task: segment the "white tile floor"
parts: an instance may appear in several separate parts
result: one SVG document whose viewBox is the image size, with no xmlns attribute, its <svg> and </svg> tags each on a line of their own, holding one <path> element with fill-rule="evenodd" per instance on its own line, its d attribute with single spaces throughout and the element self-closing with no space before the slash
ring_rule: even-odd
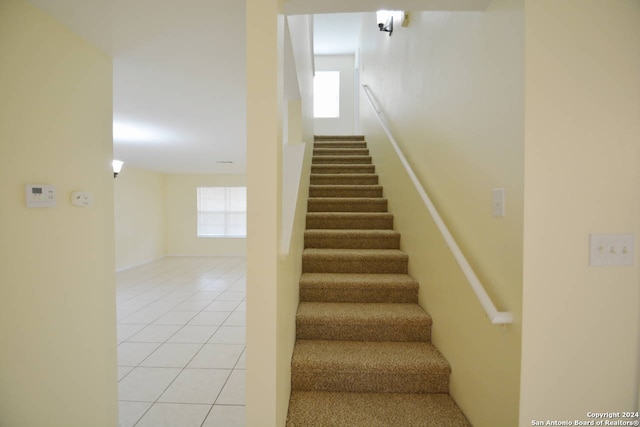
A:
<svg viewBox="0 0 640 427">
<path fill-rule="evenodd" d="M 120 427 L 215 427 L 244 426 L 245 382 L 245 366 L 244 362 L 246 302 L 245 259 L 241 257 L 170 257 L 117 273 L 118 345 L 118 358 L 120 421 Z"/>
</svg>

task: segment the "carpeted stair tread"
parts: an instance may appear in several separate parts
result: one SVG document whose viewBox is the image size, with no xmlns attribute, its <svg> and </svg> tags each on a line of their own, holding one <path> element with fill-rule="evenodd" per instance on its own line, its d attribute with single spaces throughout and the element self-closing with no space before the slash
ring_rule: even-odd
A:
<svg viewBox="0 0 640 427">
<path fill-rule="evenodd" d="M 364 197 L 369 198 L 382 197 L 383 193 L 383 188 L 379 185 L 309 185 L 309 197 L 347 197 L 351 198 L 358 197 Z"/>
<path fill-rule="evenodd" d="M 447 392 L 450 372 L 449 364 L 432 344 L 425 342 L 377 342 L 314 340 L 297 340 L 294 348 L 292 360 L 292 390 L 317 391 L 381 392 L 390 393 L 434 393 Z"/>
<path fill-rule="evenodd" d="M 347 341 L 430 341 L 431 317 L 417 304 L 345 303 L 301 302 L 298 308 L 296 320 L 296 331 L 298 339 L 342 340 Z"/>
<path fill-rule="evenodd" d="M 344 156 L 336 155 L 332 156 L 328 155 L 326 156 L 316 156 L 312 157 L 312 164 L 318 165 L 319 164 L 371 164 L 372 157 L 367 155 L 360 155 Z"/>
<path fill-rule="evenodd" d="M 350 302 L 357 302 L 410 303 L 418 303 L 418 281 L 406 274 L 350 274 L 328 273 L 302 273 L 300 280 L 300 301 Z"/>
<path fill-rule="evenodd" d="M 385 273 L 406 274 L 408 270 L 408 254 L 398 249 L 354 249 L 324 248 L 308 248 L 303 250 L 302 257 L 302 272 L 355 273 Z"/>
<path fill-rule="evenodd" d="M 297 316 L 300 323 L 322 324 L 331 319 L 333 319 L 340 323 L 348 323 L 356 325 L 385 322 L 403 322 L 415 325 L 430 326 L 431 322 L 430 316 L 417 304 L 387 304 L 365 303 L 335 303 L 313 302 L 304 302 L 299 305 Z"/>
<path fill-rule="evenodd" d="M 375 173 L 375 166 L 372 164 L 315 164 L 317 165 L 311 164 L 311 174 L 354 174 Z"/>
<path fill-rule="evenodd" d="M 351 230 L 347 229 L 343 230 L 337 229 L 321 229 L 319 230 L 306 230 L 304 236 L 305 248 L 330 248 L 353 249 L 399 249 L 401 234 L 394 230 Z"/>
<path fill-rule="evenodd" d="M 296 336 L 291 365 L 291 395 L 286 427 L 318 426 L 413 426 L 466 427 L 470 425 L 449 394 L 450 365 L 431 343 L 431 318 L 418 303 L 418 282 L 408 275 L 408 254 L 400 250 L 400 233 L 393 229 L 394 216 L 387 211 L 388 204 L 363 136 L 320 135 L 315 138 L 312 160 L 299 292 L 300 301 L 296 315 Z"/>
<path fill-rule="evenodd" d="M 393 215 L 385 212 L 309 212 L 306 216 L 306 229 L 393 229 Z"/>
<path fill-rule="evenodd" d="M 402 427 L 470 427 L 471 425 L 451 397 L 444 393 L 418 394 L 386 393 L 350 393 L 298 391 L 292 393 L 287 419 L 286 427 Z"/>
<path fill-rule="evenodd" d="M 388 199 L 379 197 L 369 198 L 359 197 L 355 198 L 339 197 L 313 197 L 308 199 L 307 208 L 307 212 L 387 212 L 388 204 Z"/>
<path fill-rule="evenodd" d="M 313 185 L 378 185 L 378 175 L 369 173 L 365 174 L 311 174 L 310 179 L 310 184 Z"/>
<path fill-rule="evenodd" d="M 368 156 L 370 151 L 366 148 L 346 147 L 329 147 L 331 148 L 321 147 L 314 147 L 312 155 L 317 156 L 329 155 L 334 156 L 338 155 L 342 156 L 359 155 L 363 155 Z"/>
<path fill-rule="evenodd" d="M 314 135 L 314 140 L 317 141 L 364 141 L 365 139 L 363 135 Z"/>
</svg>

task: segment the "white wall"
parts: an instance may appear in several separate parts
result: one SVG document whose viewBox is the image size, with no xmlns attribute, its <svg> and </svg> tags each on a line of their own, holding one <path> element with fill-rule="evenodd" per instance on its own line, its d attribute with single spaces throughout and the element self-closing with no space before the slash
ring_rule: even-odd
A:
<svg viewBox="0 0 640 427">
<path fill-rule="evenodd" d="M 318 135 L 352 135 L 355 131 L 355 100 L 354 96 L 355 60 L 355 55 L 320 55 L 315 57 L 315 71 L 340 71 L 340 114 L 338 118 L 314 118 L 314 132 Z"/>
<path fill-rule="evenodd" d="M 166 220 L 167 254 L 171 256 L 246 256 L 246 238 L 205 238 L 197 237 L 197 188 L 211 186 L 246 186 L 246 175 L 184 175 L 172 174 L 166 176 Z"/>
<path fill-rule="evenodd" d="M 277 372 L 278 358 L 277 350 L 278 274 L 278 257 L 281 220 L 280 211 L 282 202 L 280 197 L 281 181 L 279 175 L 281 163 L 282 137 L 283 50 L 284 18 L 281 14 L 283 0 L 254 0 L 246 2 L 247 54 L 247 233 L 247 331 L 246 362 L 247 368 L 246 391 L 246 425 L 276 426 L 278 414 Z"/>
<path fill-rule="evenodd" d="M 110 58 L 23 0 L 2 0 L 0 4 L 0 154 L 3 164 L 0 172 L 0 269 L 0 425 L 27 427 L 87 426 L 112 427 L 118 424 L 117 399 L 113 180 L 112 167 L 112 67 Z M 27 183 L 56 185 L 57 205 L 51 208 L 29 209 L 25 207 L 25 187 Z M 70 193 L 78 190 L 92 191 L 95 205 L 85 208 L 70 205 Z"/>
<path fill-rule="evenodd" d="M 640 2 L 633 0 L 610 2 L 595 0 L 527 0 L 525 9 L 526 29 L 526 87 L 524 271 L 523 345 L 520 417 L 520 426 L 531 425 L 531 420 L 566 420 L 585 419 L 587 411 L 637 411 L 640 292 L 637 255 L 633 267 L 589 267 L 588 262 L 589 233 L 634 233 L 638 237 L 640 218 L 638 207 L 640 136 Z"/>
<path fill-rule="evenodd" d="M 301 255 L 303 244 L 304 216 L 311 150 L 306 150 L 289 254 L 283 257 L 279 256 L 282 218 L 282 168 L 284 83 L 284 42 L 286 22 L 282 13 L 283 0 L 256 0 L 247 2 L 247 48 L 248 166 L 247 176 L 248 198 L 247 279 L 247 370 L 246 397 L 247 425 L 280 426 L 285 424 L 290 391 L 291 356 L 295 338 L 295 316 L 298 300 L 298 285 L 301 269 Z M 313 139 L 312 104 L 312 64 L 310 31 L 311 17 L 299 16 L 291 20 L 289 26 L 292 36 L 292 49 L 296 58 L 297 75 L 301 98 L 298 103 L 302 141 L 309 142 Z"/>
<path fill-rule="evenodd" d="M 166 194 L 165 175 L 125 166 L 122 171 L 115 180 L 115 236 L 116 270 L 118 271 L 158 259 L 166 256 Z"/>
<path fill-rule="evenodd" d="M 420 281 L 420 303 L 433 317 L 433 341 L 452 365 L 450 392 L 474 426 L 512 426 L 518 423 L 521 340 L 524 106 L 524 31 L 523 2 L 519 0 L 496 0 L 483 12 L 413 12 L 408 28 L 397 26 L 391 37 L 377 30 L 373 13 L 365 18 L 360 49 L 361 82 L 370 86 L 409 162 L 499 310 L 511 311 L 515 318 L 515 324 L 503 328 L 490 323 L 387 140 L 363 94 L 361 103 L 362 125 L 395 220 L 395 227 L 402 233 L 401 246 L 408 253 L 410 274 Z M 492 188 L 506 188 L 506 218 L 492 217 Z"/>
</svg>

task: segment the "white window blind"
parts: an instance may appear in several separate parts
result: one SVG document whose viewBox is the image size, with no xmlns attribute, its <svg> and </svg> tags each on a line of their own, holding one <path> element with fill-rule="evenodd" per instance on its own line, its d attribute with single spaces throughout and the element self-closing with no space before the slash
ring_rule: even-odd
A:
<svg viewBox="0 0 640 427">
<path fill-rule="evenodd" d="M 246 237 L 246 187 L 197 187 L 197 237 Z"/>
</svg>

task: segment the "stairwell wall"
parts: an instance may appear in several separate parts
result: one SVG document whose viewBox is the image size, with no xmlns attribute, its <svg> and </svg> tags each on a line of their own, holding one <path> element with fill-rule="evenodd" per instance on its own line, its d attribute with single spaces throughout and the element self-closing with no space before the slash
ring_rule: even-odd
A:
<svg viewBox="0 0 640 427">
<path fill-rule="evenodd" d="M 295 201 L 290 202 L 294 205 L 293 222 L 289 243 L 288 252 L 280 256 L 278 264 L 278 297 L 277 330 L 278 345 L 276 370 L 277 374 L 276 393 L 277 391 L 276 414 L 277 426 L 285 424 L 291 388 L 291 359 L 296 336 L 296 315 L 299 298 L 299 281 L 302 270 L 302 252 L 304 248 L 304 236 L 313 139 L 313 58 L 311 34 L 312 16 L 301 15 L 293 17 L 287 17 L 285 25 L 285 38 L 290 38 L 291 46 L 290 52 L 296 64 L 296 79 L 298 83 L 299 95 L 297 99 L 288 102 L 289 124 L 288 145 L 305 145 L 301 148 L 302 156 L 299 175 L 293 174 L 283 174 L 280 179 L 298 179 L 296 190 Z M 292 182 L 282 182 L 281 189 L 285 198 L 286 188 L 292 186 Z M 280 253 L 283 253 L 284 242 L 280 240 Z M 287 156 L 283 156 L 283 162 L 291 159 Z M 283 209 L 280 213 L 281 217 L 287 214 Z M 283 165 L 282 174 L 287 166 Z"/>
<path fill-rule="evenodd" d="M 295 337 L 295 313 L 297 307 L 304 223 L 305 182 L 300 183 L 298 200 L 288 257 L 281 257 L 280 250 L 282 219 L 282 158 L 284 115 L 284 80 L 286 20 L 283 14 L 284 0 L 247 0 L 247 182 L 248 196 L 247 281 L 247 346 L 246 425 L 281 426 L 285 424 L 290 392 L 291 358 Z M 301 142 L 307 142 L 302 177 L 308 177 L 312 131 L 312 95 L 310 91 L 313 65 L 311 53 L 310 17 L 299 16 L 289 22 L 293 52 L 296 57 L 297 78 L 300 88 L 300 125 Z M 303 62 L 299 61 L 298 48 L 307 59 Z M 289 134 L 289 143 L 296 143 Z"/>
<path fill-rule="evenodd" d="M 350 135 L 354 133 L 355 129 L 355 108 L 354 85 L 355 55 L 317 55 L 315 58 L 315 67 L 317 71 L 338 71 L 340 75 L 339 106 L 339 117 L 335 118 L 315 118 L 314 123 L 315 133 L 319 135 Z"/>
<path fill-rule="evenodd" d="M 396 27 L 391 37 L 378 32 L 372 15 L 364 22 L 360 48 L 361 82 L 370 86 L 386 116 L 396 140 L 498 309 L 513 312 L 515 324 L 503 328 L 491 324 L 434 224 L 363 96 L 361 108 L 362 123 L 397 229 L 402 232 L 401 248 L 408 252 L 410 274 L 420 281 L 420 303 L 434 318 L 433 341 L 452 365 L 450 392 L 474 426 L 517 425 L 518 419 L 521 330 L 523 198 L 524 80 L 524 31 L 523 2 L 519 0 L 494 0 L 484 12 L 444 12 L 412 13 L 408 28 Z M 506 217 L 492 217 L 492 188 L 506 188 Z"/>
</svg>

